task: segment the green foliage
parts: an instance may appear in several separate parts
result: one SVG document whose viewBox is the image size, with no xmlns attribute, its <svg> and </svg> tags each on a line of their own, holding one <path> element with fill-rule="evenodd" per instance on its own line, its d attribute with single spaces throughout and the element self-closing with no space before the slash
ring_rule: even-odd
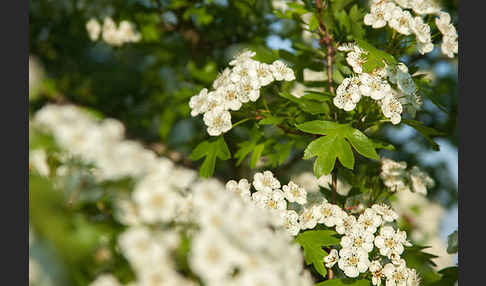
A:
<svg viewBox="0 0 486 286">
<path fill-rule="evenodd" d="M 318 177 L 328 174 L 333 170 L 336 158 L 338 158 L 342 165 L 349 169 L 353 169 L 355 160 L 350 144 L 360 154 L 368 158 L 375 159 L 379 159 L 375 149 L 377 146 L 360 131 L 351 127 L 346 124 L 340 124 L 329 121 L 322 121 L 316 120 L 297 125 L 297 128 L 302 131 L 308 133 L 322 135 L 326 135 L 315 140 L 310 143 L 305 150 L 304 155 L 304 159 L 308 159 L 317 156 L 314 166 L 314 174 Z"/>
<path fill-rule="evenodd" d="M 392 65 L 397 64 L 396 59 L 391 55 L 375 47 L 366 41 L 362 39 L 355 39 L 359 47 L 367 52 L 366 58 L 366 62 L 362 66 L 364 72 L 370 73 L 377 68 L 384 68 L 385 64 Z"/>
<path fill-rule="evenodd" d="M 433 150 L 438 151 L 440 150 L 440 146 L 433 140 L 434 137 L 439 136 L 443 136 L 446 134 L 429 127 L 425 126 L 422 122 L 414 120 L 404 119 L 403 118 L 402 122 L 412 127 L 425 137 L 425 138 L 431 145 L 433 149 Z"/>
<path fill-rule="evenodd" d="M 449 235 L 448 236 L 448 243 L 447 252 L 450 254 L 457 253 L 458 251 L 458 232 L 457 230 L 455 231 Z"/>
<path fill-rule="evenodd" d="M 321 248 L 340 244 L 340 239 L 334 237 L 337 233 L 333 231 L 329 230 L 308 230 L 297 235 L 296 240 L 304 249 L 304 256 L 306 264 L 310 265 L 311 263 L 314 267 L 314 269 L 324 277 L 328 274 L 324 264 L 323 258 L 329 254 Z"/>
<path fill-rule="evenodd" d="M 231 154 L 225 141 L 223 136 L 220 136 L 213 140 L 203 141 L 194 149 L 189 158 L 192 160 L 198 160 L 205 157 L 204 161 L 199 170 L 200 176 L 206 178 L 210 177 L 214 172 L 217 157 L 222 160 L 227 160 L 231 158 Z"/>
<path fill-rule="evenodd" d="M 440 280 L 437 281 L 430 284 L 430 286 L 455 286 L 458 280 L 458 267 L 449 267 L 441 270 L 438 273 L 442 275 L 440 279 Z"/>
</svg>

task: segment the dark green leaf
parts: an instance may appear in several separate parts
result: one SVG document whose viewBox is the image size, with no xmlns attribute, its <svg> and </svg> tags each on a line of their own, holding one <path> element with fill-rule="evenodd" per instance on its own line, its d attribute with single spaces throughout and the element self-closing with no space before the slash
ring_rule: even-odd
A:
<svg viewBox="0 0 486 286">
<path fill-rule="evenodd" d="M 307 265 L 312 264 L 318 273 L 319 273 L 324 277 L 328 274 L 324 264 L 323 258 L 329 254 L 321 248 L 324 246 L 328 246 L 337 245 L 341 242 L 339 238 L 334 237 L 337 233 L 333 231 L 329 230 L 310 230 L 301 233 L 296 237 L 296 241 L 303 247 L 304 251 L 304 257 Z"/>
<path fill-rule="evenodd" d="M 459 252 L 458 251 L 458 231 L 456 230 L 448 236 L 448 243 L 447 252 L 450 254 Z"/>
<path fill-rule="evenodd" d="M 217 139 L 210 141 L 204 141 L 199 144 L 193 151 L 189 157 L 193 161 L 206 157 L 202 164 L 199 171 L 200 176 L 206 178 L 211 176 L 214 172 L 217 157 L 222 160 L 227 160 L 231 158 L 231 154 L 227 146 L 223 136 L 219 136 Z"/>
</svg>

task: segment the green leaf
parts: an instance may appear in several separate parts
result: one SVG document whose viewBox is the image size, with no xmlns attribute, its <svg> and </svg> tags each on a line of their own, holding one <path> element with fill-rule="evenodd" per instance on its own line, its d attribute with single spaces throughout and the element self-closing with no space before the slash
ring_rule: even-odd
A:
<svg viewBox="0 0 486 286">
<path fill-rule="evenodd" d="M 441 279 L 429 285 L 434 286 L 451 286 L 455 285 L 458 280 L 458 267 L 452 266 L 454 267 L 448 267 L 441 270 L 438 273 L 442 275 Z"/>
<path fill-rule="evenodd" d="M 211 141 L 209 140 L 201 142 L 193 151 L 189 157 L 192 161 L 198 160 L 205 157 L 205 159 L 199 170 L 199 175 L 206 178 L 211 176 L 214 172 L 217 157 L 222 160 L 227 160 L 231 158 L 231 154 L 227 146 L 223 136 L 220 136 L 216 139 Z"/>
<path fill-rule="evenodd" d="M 385 62 L 390 65 L 394 65 L 398 63 L 395 58 L 391 55 L 383 51 L 378 49 L 372 45 L 362 39 L 357 39 L 356 41 L 359 47 L 368 52 L 366 56 L 366 61 L 363 65 L 363 72 L 367 72 L 367 73 L 371 72 L 377 68 L 381 68 L 385 66 Z"/>
<path fill-rule="evenodd" d="M 438 144 L 432 139 L 437 136 L 442 136 L 446 135 L 445 133 L 441 132 L 429 127 L 425 126 L 422 122 L 414 120 L 402 119 L 402 122 L 412 127 L 424 136 L 427 141 L 432 145 L 433 150 L 437 151 L 441 150 Z"/>
<path fill-rule="evenodd" d="M 350 278 L 345 278 L 341 279 L 337 279 L 327 280 L 314 285 L 317 286 L 367 286 L 371 285 L 370 281 L 368 280 L 363 279 L 359 280 L 355 280 Z"/>
<path fill-rule="evenodd" d="M 258 122 L 258 124 L 263 125 L 277 125 L 281 123 L 285 119 L 283 118 L 274 116 L 270 115 L 271 116 L 266 117 Z"/>
<path fill-rule="evenodd" d="M 265 145 L 266 144 L 263 143 L 256 145 L 253 151 L 250 161 L 250 168 L 255 168 L 258 161 L 264 149 Z"/>
<path fill-rule="evenodd" d="M 339 238 L 334 237 L 334 235 L 338 234 L 334 231 L 328 230 L 310 230 L 300 233 L 296 238 L 296 242 L 302 246 L 304 250 L 304 256 L 306 264 L 308 265 L 312 264 L 318 273 L 319 273 L 324 277 L 328 274 L 324 264 L 323 258 L 329 254 L 321 248 L 324 246 L 330 246 L 337 245 L 341 242 Z"/>
<path fill-rule="evenodd" d="M 314 30 L 318 28 L 319 26 L 319 21 L 316 15 L 314 14 L 313 13 L 309 21 L 309 28 L 310 30 Z"/>
<path fill-rule="evenodd" d="M 309 113 L 313 115 L 326 113 L 327 111 L 322 102 L 317 101 L 303 98 L 304 97 L 298 98 L 297 98 L 289 93 L 287 92 L 280 92 L 279 95 L 293 102 L 297 103 L 301 110 L 307 113 Z"/>
<path fill-rule="evenodd" d="M 333 279 L 324 281 L 314 285 L 315 286 L 367 286 L 371 285 L 370 281 L 365 279 L 357 280 L 349 278 L 344 278 L 342 279 Z"/>
<path fill-rule="evenodd" d="M 451 254 L 459 252 L 458 251 L 458 231 L 456 230 L 448 236 L 448 242 L 447 253 Z"/>
<path fill-rule="evenodd" d="M 357 152 L 365 157 L 378 160 L 379 158 L 375 148 L 377 148 L 374 142 L 368 138 L 360 131 L 345 124 L 341 124 L 329 121 L 324 121 L 316 120 L 303 123 L 296 126 L 300 131 L 313 134 L 326 135 L 311 142 L 304 151 L 304 159 L 308 159 L 317 156 L 314 166 L 314 174 L 318 177 L 329 174 L 333 169 L 335 164 L 335 160 L 338 159 L 344 167 L 352 170 L 354 167 L 354 155 L 349 144 L 351 144 Z"/>
</svg>

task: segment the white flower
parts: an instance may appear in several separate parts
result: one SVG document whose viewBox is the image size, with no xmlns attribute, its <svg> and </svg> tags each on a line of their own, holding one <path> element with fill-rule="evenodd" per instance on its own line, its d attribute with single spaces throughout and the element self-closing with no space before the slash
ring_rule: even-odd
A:
<svg viewBox="0 0 486 286">
<path fill-rule="evenodd" d="M 409 189 L 405 182 L 408 175 L 406 171 L 407 166 L 406 162 L 396 162 L 390 159 L 386 158 L 382 158 L 381 161 L 382 164 L 381 169 L 380 177 L 383 181 L 384 185 L 390 189 L 390 191 L 394 192 L 399 191 L 403 191 Z"/>
<path fill-rule="evenodd" d="M 421 278 L 420 277 L 416 271 L 415 269 L 408 268 L 408 273 L 407 286 L 419 286 L 421 282 Z"/>
<path fill-rule="evenodd" d="M 384 269 L 378 260 L 373 260 L 375 261 L 372 261 L 369 267 L 369 271 L 371 272 L 372 276 L 372 284 L 375 285 L 380 286 L 383 278 L 385 277 L 382 271 Z"/>
<path fill-rule="evenodd" d="M 221 92 L 212 91 L 207 93 L 207 97 L 206 102 L 205 102 L 203 107 L 201 107 L 201 111 L 205 111 L 201 113 L 204 113 L 210 111 L 219 106 L 222 106 L 224 100 L 222 96 Z"/>
<path fill-rule="evenodd" d="M 325 202 L 315 208 L 316 213 L 316 217 L 319 217 L 318 222 L 318 223 L 322 223 L 326 225 L 328 227 L 332 227 L 338 224 L 342 224 L 343 220 L 346 216 L 345 212 L 338 206 L 327 202 Z"/>
<path fill-rule="evenodd" d="M 333 98 L 333 102 L 335 106 L 346 111 L 350 111 L 354 109 L 361 98 L 361 94 L 357 85 L 353 83 L 353 78 L 345 78 L 342 82 L 338 87 L 336 91 L 337 95 Z"/>
<path fill-rule="evenodd" d="M 420 15 L 433 14 L 437 13 L 441 10 L 440 9 L 439 5 L 433 0 L 410 0 L 411 4 L 411 7 L 415 13 Z"/>
<path fill-rule="evenodd" d="M 350 248 L 354 251 L 361 250 L 369 252 L 373 249 L 373 245 L 374 237 L 372 233 L 366 231 L 362 228 L 354 228 L 351 232 L 342 237 L 340 243 L 343 248 Z"/>
<path fill-rule="evenodd" d="M 325 266 L 328 268 L 330 268 L 334 266 L 338 261 L 339 257 L 338 252 L 336 249 L 331 249 L 329 253 L 326 257 L 324 257 Z"/>
<path fill-rule="evenodd" d="M 353 278 L 357 277 L 360 273 L 366 272 L 369 266 L 370 262 L 368 258 L 368 253 L 360 249 L 354 251 L 348 248 L 342 248 L 339 253 L 340 257 L 338 264 L 339 268 L 344 271 L 345 275 L 349 277 Z"/>
<path fill-rule="evenodd" d="M 364 23 L 367 25 L 371 26 L 376 29 L 384 27 L 391 18 L 392 16 L 392 12 L 396 6 L 396 5 L 391 2 L 381 4 L 377 5 L 372 5 L 371 8 L 370 13 L 366 14 L 364 18 Z"/>
<path fill-rule="evenodd" d="M 301 229 L 312 229 L 316 226 L 320 216 L 316 210 L 316 206 L 309 208 L 304 208 L 303 212 L 300 215 L 299 220 Z"/>
<path fill-rule="evenodd" d="M 417 49 L 419 53 L 423 55 L 424 54 L 432 52 L 432 51 L 434 47 L 433 43 L 431 41 L 427 42 L 423 42 L 417 41 Z"/>
<path fill-rule="evenodd" d="M 250 189 L 251 185 L 249 183 L 247 179 L 242 179 L 238 182 L 234 181 L 236 180 L 231 180 L 226 183 L 226 189 L 237 194 L 241 197 L 246 201 L 249 201 L 250 197 Z"/>
<path fill-rule="evenodd" d="M 410 178 L 412 185 L 412 190 L 417 193 L 419 193 L 425 195 L 427 194 L 427 188 L 433 187 L 435 184 L 434 180 L 426 173 L 422 171 L 416 166 L 414 166 L 410 171 Z"/>
<path fill-rule="evenodd" d="M 260 85 L 259 81 L 250 77 L 246 77 L 248 78 L 243 78 L 238 84 L 238 86 L 239 98 L 241 102 L 248 102 L 250 99 L 252 102 L 257 101 L 260 95 Z"/>
<path fill-rule="evenodd" d="M 143 268 L 145 266 L 149 266 L 154 263 L 160 263 L 162 257 L 164 257 L 166 249 L 156 242 L 151 231 L 146 227 L 139 226 L 135 227 L 131 227 L 120 235 L 118 239 L 118 243 L 121 249 L 123 254 L 132 265 L 137 269 Z"/>
<path fill-rule="evenodd" d="M 199 234 L 193 239 L 191 247 L 191 252 L 189 256 L 189 263 L 192 269 L 204 279 L 202 280 L 209 281 L 213 280 L 217 281 L 224 278 L 229 275 L 232 268 L 232 254 L 233 252 L 231 247 L 223 237 L 215 231 L 204 231 Z"/>
<path fill-rule="evenodd" d="M 355 216 L 351 215 L 347 215 L 342 221 L 343 222 L 337 225 L 336 224 L 335 230 L 340 234 L 350 234 L 357 225 L 357 221 Z"/>
<path fill-rule="evenodd" d="M 293 70 L 286 65 L 286 64 L 279 60 L 275 60 L 269 67 L 272 72 L 274 78 L 278 81 L 284 80 L 286 81 L 290 81 L 295 80 L 295 76 Z"/>
<path fill-rule="evenodd" d="M 443 54 L 448 56 L 449 58 L 453 58 L 455 53 L 456 55 L 458 52 L 458 45 L 457 36 L 444 35 L 443 40 L 441 46 L 441 50 Z"/>
<path fill-rule="evenodd" d="M 424 23 L 423 18 L 419 16 L 415 16 L 411 22 L 410 28 L 415 35 L 417 39 L 418 42 L 421 42 L 426 43 L 431 41 L 430 26 L 426 23 Z"/>
<path fill-rule="evenodd" d="M 228 84 L 226 85 L 221 87 L 216 90 L 217 94 L 218 92 L 220 93 L 223 100 L 222 105 L 224 109 L 228 110 L 230 109 L 235 111 L 240 109 L 242 105 L 242 103 L 239 99 L 239 92 L 236 84 Z"/>
<path fill-rule="evenodd" d="M 407 35 L 411 35 L 411 30 L 410 25 L 412 21 L 412 18 L 411 13 L 398 7 L 397 7 L 393 10 L 391 18 L 389 22 L 389 26 L 391 27 L 401 34 Z"/>
<path fill-rule="evenodd" d="M 47 155 L 44 149 L 36 149 L 29 152 L 29 159 L 30 163 L 35 170 L 41 175 L 45 177 L 49 176 L 50 172 L 50 170 L 49 166 L 47 162 Z"/>
<path fill-rule="evenodd" d="M 259 81 L 260 86 L 265 86 L 269 84 L 274 81 L 274 78 L 272 74 L 272 69 L 271 71 L 270 65 L 260 62 L 256 62 L 255 67 L 255 68 L 250 70 L 250 77 Z"/>
<path fill-rule="evenodd" d="M 387 263 L 384 267 L 382 271 L 386 278 L 386 285 L 389 286 L 407 286 L 408 272 L 407 268 L 406 268 L 405 264 L 402 264 L 398 266 L 393 265 L 392 263 Z"/>
<path fill-rule="evenodd" d="M 360 80 L 362 84 L 358 87 L 363 96 L 368 96 L 375 100 L 379 100 L 384 98 L 387 95 L 391 93 L 391 87 L 386 81 L 379 78 L 366 73 L 364 73 L 359 75 Z"/>
<path fill-rule="evenodd" d="M 217 136 L 228 131 L 232 128 L 231 118 L 231 114 L 227 111 L 221 106 L 219 106 L 205 113 L 203 119 L 205 124 L 208 126 L 207 131 L 209 135 L 213 136 Z"/>
<path fill-rule="evenodd" d="M 90 286 L 120 286 L 123 284 L 120 284 L 116 277 L 111 274 L 101 274 L 101 275 L 97 277 L 94 281 L 90 283 Z"/>
<path fill-rule="evenodd" d="M 283 212 L 284 224 L 285 229 L 292 235 L 296 235 L 298 234 L 300 230 L 300 226 L 298 221 L 299 217 L 299 215 L 293 210 L 286 210 L 288 211 Z"/>
<path fill-rule="evenodd" d="M 382 224 L 382 217 L 376 213 L 376 211 L 370 208 L 367 208 L 363 214 L 362 214 L 358 217 L 358 221 L 363 227 L 365 231 L 372 233 L 372 234 L 376 232 L 377 228 Z"/>
<path fill-rule="evenodd" d="M 234 66 L 239 65 L 249 60 L 257 54 L 253 51 L 249 50 L 245 50 L 235 56 L 233 60 L 229 62 L 229 65 Z"/>
<path fill-rule="evenodd" d="M 231 73 L 231 69 L 229 68 L 225 68 L 218 76 L 213 82 L 213 88 L 217 89 L 220 87 L 224 86 L 229 83 L 230 83 L 230 79 L 229 77 Z"/>
<path fill-rule="evenodd" d="M 395 231 L 392 226 L 383 226 L 380 231 L 380 235 L 376 236 L 374 241 L 375 245 L 379 250 L 381 255 L 386 256 L 391 259 L 391 254 L 394 253 L 401 255 L 404 250 L 404 245 L 410 245 L 406 239 L 406 233 L 403 231 L 398 231 L 400 230 Z"/>
<path fill-rule="evenodd" d="M 86 28 L 88 32 L 89 36 L 92 41 L 96 41 L 98 39 L 101 32 L 101 26 L 97 20 L 93 18 L 91 18 L 86 24 Z"/>
<path fill-rule="evenodd" d="M 397 75 L 397 85 L 402 92 L 408 95 L 414 94 L 416 92 L 417 88 L 410 74 L 408 73 L 404 73 L 399 71 Z"/>
<path fill-rule="evenodd" d="M 307 203 L 307 193 L 305 189 L 299 186 L 292 181 L 291 181 L 287 184 L 289 185 L 284 185 L 282 188 L 284 192 L 285 196 L 286 199 L 290 202 L 295 202 L 302 205 Z"/>
<path fill-rule="evenodd" d="M 387 222 L 392 222 L 398 219 L 398 214 L 392 210 L 391 211 L 390 207 L 384 204 L 374 204 L 372 207 L 372 209 L 382 216 L 383 220 Z"/>
<path fill-rule="evenodd" d="M 275 189 L 279 189 L 281 186 L 280 182 L 275 178 L 272 172 L 267 170 L 262 173 L 258 172 L 254 174 L 253 186 L 257 191 L 270 192 Z"/>
<path fill-rule="evenodd" d="M 260 207 L 273 210 L 284 210 L 287 208 L 287 204 L 283 193 L 281 190 L 274 190 L 270 192 L 260 191 L 258 191 L 252 194 L 252 198 Z"/>
<path fill-rule="evenodd" d="M 347 55 L 346 60 L 348 64 L 352 67 L 354 72 L 359 74 L 362 73 L 362 65 L 366 62 L 366 58 L 362 56 L 367 53 L 355 45 L 353 51 L 349 52 Z"/>
<path fill-rule="evenodd" d="M 234 66 L 230 75 L 231 76 L 229 76 L 232 82 L 236 83 L 250 76 L 250 70 L 255 69 L 255 63 L 257 62 L 249 59 L 239 63 L 238 65 Z"/>
<path fill-rule="evenodd" d="M 132 197 L 137 206 L 141 219 L 148 223 L 155 223 L 161 221 L 166 222 L 174 217 L 175 210 L 180 199 L 179 195 L 169 188 L 169 186 L 156 179 L 146 178 L 136 185 L 136 187 Z"/>
<path fill-rule="evenodd" d="M 403 108 L 401 103 L 393 96 L 386 96 L 382 101 L 381 108 L 384 115 L 386 117 L 390 119 L 392 123 L 396 125 L 396 124 L 400 123 L 401 119 L 401 113 L 403 112 Z"/>
<path fill-rule="evenodd" d="M 191 116 L 196 116 L 203 113 L 207 111 L 207 107 L 208 107 L 207 103 L 208 97 L 208 92 L 207 88 L 203 88 L 197 95 L 192 96 L 190 100 L 189 105 L 191 109 Z"/>
</svg>

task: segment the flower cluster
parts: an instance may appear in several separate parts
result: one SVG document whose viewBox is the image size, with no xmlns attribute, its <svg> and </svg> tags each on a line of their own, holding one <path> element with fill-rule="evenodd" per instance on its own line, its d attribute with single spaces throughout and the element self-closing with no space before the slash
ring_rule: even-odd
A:
<svg viewBox="0 0 486 286">
<path fill-rule="evenodd" d="M 443 42 L 441 48 L 443 53 L 452 59 L 458 51 L 457 33 L 455 28 L 450 22 L 450 15 L 446 12 L 440 11 L 440 7 L 432 0 L 372 0 L 370 11 L 364 18 L 364 23 L 375 28 L 381 28 L 387 25 L 399 33 L 406 36 L 414 34 L 416 38 L 417 50 L 422 54 L 428 53 L 432 51 L 434 47 L 432 40 L 430 26 L 424 22 L 424 16 L 430 14 L 436 14 L 440 16 L 435 21 L 437 27 L 441 32 L 443 36 Z M 411 11 L 416 15 L 412 15 Z"/>
<path fill-rule="evenodd" d="M 75 106 L 69 105 L 62 106 L 58 105 L 47 105 L 36 113 L 33 119 L 33 124 L 51 133 L 59 146 L 64 149 L 69 151 L 73 156 L 80 157 L 86 162 L 93 163 L 96 167 L 96 177 L 102 180 L 113 180 L 120 179 L 127 176 L 138 176 L 146 173 L 157 166 L 157 160 L 154 153 L 146 149 L 139 143 L 135 141 L 123 140 L 124 128 L 120 122 L 112 119 L 106 119 L 102 121 L 97 120 L 92 117 L 85 111 Z"/>
<path fill-rule="evenodd" d="M 338 87 L 333 102 L 335 106 L 346 111 L 350 111 L 354 109 L 363 96 L 368 97 L 376 101 L 385 117 L 390 119 L 393 124 L 398 124 L 401 120 L 401 114 L 406 110 L 413 118 L 423 103 L 422 99 L 417 93 L 417 88 L 410 74 L 406 65 L 402 63 L 395 65 L 387 65 L 383 68 L 378 68 L 370 73 L 363 72 L 363 65 L 366 61 L 366 55 L 368 52 L 362 49 L 357 44 L 342 44 L 337 50 L 347 52 L 346 61 L 357 75 L 344 79 Z M 392 84 L 397 87 L 392 88 Z"/>
<path fill-rule="evenodd" d="M 235 57 L 229 64 L 232 68 L 226 68 L 216 79 L 213 84 L 214 91 L 210 91 L 206 88 L 202 89 L 198 94 L 191 97 L 189 104 L 192 116 L 196 116 L 200 114 L 204 114 L 203 118 L 206 125 L 208 134 L 212 136 L 217 136 L 228 131 L 232 128 L 230 109 L 234 111 L 241 109 L 243 103 L 252 102 L 256 101 L 260 96 L 260 89 L 276 80 L 279 81 L 291 81 L 295 79 L 294 72 L 281 61 L 277 60 L 270 64 L 263 63 L 252 59 L 256 53 L 252 51 L 244 51 Z"/>
<path fill-rule="evenodd" d="M 419 285 L 419 277 L 414 269 L 407 268 L 405 260 L 400 257 L 406 246 L 413 246 L 407 240 L 405 232 L 398 229 L 394 229 L 390 224 L 399 217 L 396 213 L 386 205 L 382 204 L 376 204 L 371 207 L 366 209 L 357 217 L 347 214 L 336 205 L 330 204 L 324 212 L 327 216 L 327 221 L 333 222 L 328 224 L 335 227 L 335 230 L 342 235 L 340 244 L 341 250 L 332 249 L 324 259 L 327 268 L 331 268 L 337 263 L 339 268 L 344 272 L 346 276 L 354 278 L 360 274 L 369 271 L 372 275 L 372 281 L 373 285 L 381 285 L 382 280 L 386 280 L 386 285 Z M 371 254 L 372 260 L 369 259 Z"/>
<path fill-rule="evenodd" d="M 422 171 L 419 167 L 413 166 L 411 170 L 407 170 L 407 163 L 403 161 L 397 162 L 387 158 L 382 158 L 381 161 L 382 165 L 381 170 L 380 177 L 383 181 L 384 185 L 389 188 L 392 192 L 409 190 L 423 195 L 427 195 L 427 188 L 432 188 L 435 184 L 434 180 L 426 173 Z"/>
<path fill-rule="evenodd" d="M 283 223 L 288 232 L 293 235 L 299 234 L 300 230 L 313 229 L 319 224 L 335 229 L 338 234 L 342 235 L 340 250 L 332 249 L 324 259 L 327 268 L 331 268 L 337 263 L 339 268 L 349 277 L 353 278 L 369 270 L 374 277 L 373 284 L 379 286 L 383 278 L 389 286 L 393 281 L 398 285 L 418 280 L 415 270 L 407 268 L 404 260 L 400 257 L 406 246 L 413 246 L 406 240 L 406 233 L 392 227 L 391 223 L 397 220 L 398 214 L 388 206 L 384 204 L 377 204 L 358 213 L 358 217 L 348 213 L 339 206 L 329 202 L 322 195 L 319 201 L 313 200 L 307 200 L 307 190 L 291 181 L 282 187 L 280 181 L 274 177 L 271 171 L 264 171 L 263 173 L 257 172 L 251 185 L 246 179 L 242 179 L 238 182 L 231 180 L 226 185 L 226 189 L 243 197 L 245 201 L 251 201 L 262 209 L 269 209 L 283 219 Z M 387 262 L 386 266 L 381 265 L 381 260 Z M 252 185 L 256 191 L 252 193 L 250 189 Z M 370 262 L 370 253 L 374 260 Z"/>
<path fill-rule="evenodd" d="M 98 173 L 113 175 L 117 178 L 132 176 L 136 182 L 134 189 L 129 194 L 121 192 L 115 199 L 115 219 L 128 227 L 118 238 L 118 245 L 121 252 L 127 259 L 135 272 L 136 280 L 129 285 L 199 285 L 197 281 L 180 273 L 174 256 L 181 245 L 181 233 L 185 234 L 191 242 L 187 259 L 192 272 L 198 276 L 205 285 L 314 285 L 310 274 L 303 269 L 303 257 L 299 246 L 293 243 L 280 222 L 271 212 L 246 202 L 236 195 L 225 191 L 225 186 L 215 179 L 198 179 L 194 171 L 176 166 L 168 159 L 158 157 L 151 151 L 140 147 L 132 152 L 140 152 L 131 162 L 139 162 L 143 171 L 123 168 L 124 161 L 119 161 L 123 154 L 109 153 L 105 155 L 96 149 L 103 140 L 109 140 L 111 149 L 130 141 L 124 140 L 120 128 L 115 137 L 113 132 L 107 135 L 113 129 L 104 127 L 107 121 L 114 126 L 122 127 L 118 121 L 109 118 L 99 122 L 91 118 L 88 114 L 73 106 L 63 106 L 49 105 L 38 111 L 34 120 L 53 134 L 60 147 L 96 165 Z M 103 273 L 90 285 L 99 286 L 104 285 L 116 286 L 121 285 L 114 275 Z M 259 189 L 275 188 L 276 181 L 268 182 L 268 177 L 260 179 Z M 288 193 L 300 201 L 302 197 L 289 186 Z M 114 179 L 105 175 L 99 179 Z M 91 142 L 88 137 L 98 137 Z"/>
<path fill-rule="evenodd" d="M 112 18 L 106 17 L 103 22 L 102 27 L 97 20 L 93 18 L 89 20 L 86 24 L 86 28 L 88 32 L 89 36 L 92 41 L 96 41 L 101 36 L 104 41 L 108 44 L 114 46 L 120 46 L 126 43 L 137 42 L 141 40 L 141 34 L 135 29 L 134 24 L 128 21 L 124 20 L 120 22 L 118 27 Z"/>
</svg>

